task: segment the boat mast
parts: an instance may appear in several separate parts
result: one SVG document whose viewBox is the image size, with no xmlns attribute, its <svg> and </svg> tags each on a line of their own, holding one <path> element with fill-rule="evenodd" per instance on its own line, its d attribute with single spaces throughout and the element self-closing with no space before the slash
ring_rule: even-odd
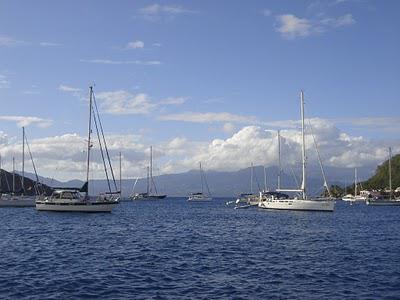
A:
<svg viewBox="0 0 400 300">
<path fill-rule="evenodd" d="M 149 168 L 151 184 L 150 187 L 150 192 L 152 191 L 153 177 L 153 159 L 152 150 L 152 146 L 150 146 L 150 170 Z"/>
<path fill-rule="evenodd" d="M 147 195 L 149 195 L 150 189 L 150 185 L 149 170 L 149 166 L 147 166 Z"/>
<path fill-rule="evenodd" d="M 302 188 L 303 199 L 306 200 L 306 162 L 305 143 L 305 134 L 304 129 L 305 131 L 304 124 L 304 95 L 302 90 L 300 96 L 301 100 L 301 114 L 302 124 L 301 122 L 302 128 L 302 177 L 303 177 L 302 181 L 302 185 L 301 190 Z"/>
<path fill-rule="evenodd" d="M 199 162 L 200 177 L 201 181 L 201 193 L 203 194 L 204 187 L 203 184 L 204 186 L 203 182 L 203 178 L 202 169 L 201 162 Z"/>
<path fill-rule="evenodd" d="M 120 179 L 119 186 L 120 196 L 121 198 L 122 192 L 122 167 L 121 152 L 119 152 L 119 171 L 120 175 L 119 173 Z"/>
<path fill-rule="evenodd" d="M 278 165 L 279 163 L 278 170 L 278 189 L 282 188 L 281 187 L 281 174 L 282 170 L 281 163 L 281 153 L 280 136 L 280 130 L 277 131 L 278 143 Z"/>
<path fill-rule="evenodd" d="M 266 168 L 264 165 L 264 190 L 266 193 L 267 189 L 267 179 Z"/>
<path fill-rule="evenodd" d="M 24 184 L 24 178 L 25 160 L 25 129 L 23 125 L 22 130 L 23 134 L 22 135 L 22 141 L 23 139 L 22 148 L 22 177 L 21 181 L 22 187 L 22 191 L 23 195 L 25 191 Z"/>
<path fill-rule="evenodd" d="M 12 185 L 12 189 L 14 195 L 15 193 L 15 158 L 13 155 L 12 162 L 13 170 Z"/>
<path fill-rule="evenodd" d="M 389 182 L 390 196 L 390 200 L 392 200 L 392 181 L 391 166 L 391 158 L 392 154 L 391 151 L 391 147 L 389 147 Z"/>
<path fill-rule="evenodd" d="M 355 168 L 354 172 L 355 178 L 355 182 L 354 184 L 355 188 L 354 195 L 356 198 L 357 194 L 357 168 Z"/>
<path fill-rule="evenodd" d="M 253 168 L 253 163 L 251 163 L 251 171 L 250 186 L 250 193 L 253 194 L 253 172 L 254 166 Z"/>
<path fill-rule="evenodd" d="M 90 161 L 90 151 L 92 146 L 91 143 L 91 136 L 92 128 L 91 130 L 92 122 L 92 100 L 93 88 L 91 85 L 89 88 L 90 93 L 89 102 L 89 115 L 88 130 L 88 134 L 87 153 L 87 164 L 86 175 L 87 187 L 86 196 L 90 195 L 89 194 L 89 181 Z"/>
</svg>

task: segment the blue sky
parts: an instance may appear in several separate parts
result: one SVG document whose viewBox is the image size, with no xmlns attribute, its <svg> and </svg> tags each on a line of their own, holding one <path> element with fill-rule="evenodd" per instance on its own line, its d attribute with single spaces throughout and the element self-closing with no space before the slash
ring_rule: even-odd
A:
<svg viewBox="0 0 400 300">
<path fill-rule="evenodd" d="M 84 139 L 86 128 L 88 86 L 94 83 L 107 134 L 127 140 L 130 136 L 133 145 L 120 146 L 124 152 L 133 151 L 139 153 L 151 143 L 160 149 L 159 157 L 166 166 L 163 172 L 182 171 L 196 164 L 190 159 L 210 148 L 215 140 L 227 141 L 247 126 L 257 126 L 263 129 L 293 128 L 291 121 L 299 119 L 299 89 L 305 90 L 307 116 L 339 133 L 362 139 L 374 145 L 397 145 L 400 124 L 398 87 L 400 82 L 400 21 L 397 16 L 400 6 L 399 1 L 346 0 L 270 1 L 19 1 L 0 1 L 0 97 L 2 105 L 0 120 L 5 156 L 16 153 L 21 124 L 28 125 L 28 135 L 35 147 L 35 142 L 73 133 Z M 143 154 L 131 158 L 126 171 L 136 164 L 142 164 Z M 374 159 L 360 160 L 359 165 L 377 163 L 384 157 L 383 152 Z M 42 159 L 43 172 L 51 173 L 52 164 Z M 174 151 L 163 150 L 173 141 L 180 140 Z M 344 153 L 334 153 L 326 159 L 334 161 Z M 197 153 L 184 152 L 187 147 L 197 148 Z M 186 163 L 178 168 L 171 167 L 183 159 Z M 226 168 L 210 161 L 212 168 Z M 35 149 L 45 153 L 43 143 Z M 76 176 L 67 172 L 63 178 Z M 268 159 L 259 163 L 274 162 Z M 208 151 L 205 160 L 212 155 Z"/>
</svg>

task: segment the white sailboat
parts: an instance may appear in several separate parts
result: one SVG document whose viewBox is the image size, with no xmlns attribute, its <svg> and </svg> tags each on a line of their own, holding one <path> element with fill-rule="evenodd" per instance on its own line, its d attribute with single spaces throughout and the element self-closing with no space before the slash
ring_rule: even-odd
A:
<svg viewBox="0 0 400 300">
<path fill-rule="evenodd" d="M 302 137 L 302 183 L 300 189 L 277 189 L 278 192 L 297 192 L 302 194 L 298 197 L 291 198 L 285 199 L 276 199 L 273 197 L 267 199 L 259 203 L 259 207 L 265 209 L 285 210 L 320 211 L 334 211 L 335 202 L 328 198 L 317 198 L 309 197 L 306 192 L 306 162 L 305 139 L 304 112 L 304 96 L 302 90 L 300 94 L 301 106 L 301 111 L 302 131 L 301 129 Z"/>
<path fill-rule="evenodd" d="M 260 198 L 258 192 L 257 194 L 253 192 L 253 179 L 255 175 L 254 174 L 254 167 L 253 163 L 251 163 L 250 170 L 250 193 L 241 193 L 236 200 L 235 203 L 236 204 L 235 209 L 240 208 L 246 208 L 250 206 L 257 206 L 260 200 L 259 201 Z M 257 183 L 258 185 L 258 180 Z"/>
<path fill-rule="evenodd" d="M 150 147 L 150 160 L 149 165 L 147 168 L 146 192 L 142 193 L 140 193 L 132 194 L 130 198 L 133 200 L 157 200 L 166 198 L 167 195 L 163 194 L 159 194 L 153 176 L 153 149 L 151 145 Z M 136 180 L 135 185 L 135 187 L 137 182 Z"/>
<path fill-rule="evenodd" d="M 33 159 L 32 154 L 30 151 L 25 132 L 25 127 L 22 127 L 22 173 L 20 177 L 21 181 L 21 187 L 19 191 L 16 191 L 15 172 L 15 159 L 13 156 L 13 188 L 11 193 L 5 193 L 0 196 L 0 207 L 34 207 L 35 203 L 36 195 L 26 195 L 25 186 L 25 143 L 27 144 L 32 163 L 34 171 L 36 176 L 35 189 L 36 193 L 39 193 L 38 186 L 39 180 L 37 174 L 35 165 Z"/>
<path fill-rule="evenodd" d="M 40 211 L 76 212 L 111 212 L 114 207 L 118 204 L 120 192 L 117 188 L 104 134 L 92 87 L 90 87 L 89 106 L 89 118 L 87 151 L 86 174 L 86 181 L 82 188 L 56 188 L 50 197 L 41 196 L 36 199 L 36 209 Z M 92 129 L 92 117 L 95 124 L 98 140 L 109 189 L 109 192 L 100 195 L 95 197 L 89 197 L 89 190 L 90 158 L 92 144 L 91 137 Z M 106 153 L 110 170 L 113 180 L 115 191 L 111 188 L 107 166 L 104 155 L 103 146 Z"/>
<path fill-rule="evenodd" d="M 358 202 L 362 202 L 366 201 L 368 197 L 366 195 L 358 194 L 358 183 L 357 168 L 355 168 L 354 171 L 354 195 L 350 194 L 345 195 L 342 199 L 343 201 L 352 202 L 350 203 Z"/>
<path fill-rule="evenodd" d="M 391 151 L 391 147 L 389 147 L 389 160 L 388 164 L 389 182 L 389 199 L 381 197 L 374 198 L 370 198 L 366 200 L 366 204 L 368 205 L 379 206 L 400 206 L 400 199 L 397 199 L 393 197 L 392 181 L 391 159 L 392 155 Z"/>
<path fill-rule="evenodd" d="M 191 193 L 188 198 L 187 200 L 191 202 L 207 202 L 212 200 L 212 197 L 209 188 L 204 172 L 203 173 L 201 162 L 199 163 L 199 167 L 201 186 L 201 192 Z M 207 190 L 207 194 L 204 193 L 204 188 L 205 186 Z"/>
</svg>

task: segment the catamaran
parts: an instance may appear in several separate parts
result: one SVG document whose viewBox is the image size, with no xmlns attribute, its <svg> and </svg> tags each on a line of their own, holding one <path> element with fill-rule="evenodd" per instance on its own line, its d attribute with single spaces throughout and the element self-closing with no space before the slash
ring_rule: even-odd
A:
<svg viewBox="0 0 400 300">
<path fill-rule="evenodd" d="M 150 162 L 148 167 L 147 168 L 146 192 L 142 193 L 140 193 L 132 194 L 130 198 L 133 200 L 157 200 L 166 198 L 167 195 L 163 194 L 159 194 L 153 176 L 153 150 L 151 145 L 150 147 Z M 135 185 L 135 187 L 137 182 L 136 180 Z"/>
<path fill-rule="evenodd" d="M 287 210 L 295 210 L 318 211 L 334 211 L 334 207 L 335 203 L 331 198 L 323 198 L 309 197 L 306 192 L 306 160 L 305 135 L 304 112 L 304 95 L 302 90 L 300 94 L 301 106 L 301 120 L 302 150 L 302 183 L 300 189 L 277 189 L 277 192 L 296 192 L 301 194 L 297 197 L 285 199 L 278 199 L 273 196 L 264 200 L 259 203 L 259 207 L 264 209 Z M 327 185 L 325 180 L 325 185 Z"/>
<path fill-rule="evenodd" d="M 389 199 L 381 197 L 370 198 L 366 200 L 366 204 L 368 205 L 381 206 L 399 206 L 400 204 L 400 199 L 397 199 L 393 197 L 392 181 L 391 160 L 392 155 L 391 151 L 391 147 L 389 147 L 389 159 L 388 163 L 389 183 Z"/>
<path fill-rule="evenodd" d="M 88 133 L 87 150 L 86 173 L 86 181 L 81 188 L 54 188 L 52 195 L 48 197 L 43 195 L 36 198 L 36 209 L 39 211 L 77 212 L 111 212 L 114 207 L 118 204 L 119 200 L 120 192 L 117 187 L 111 162 L 97 105 L 92 86 L 89 89 L 89 112 Z M 95 125 L 100 151 L 103 160 L 104 170 L 106 175 L 109 191 L 94 197 L 89 196 L 89 183 L 91 150 L 93 146 L 91 138 L 92 130 L 92 118 Z M 113 181 L 113 188 L 110 182 L 109 173 L 110 171 Z M 106 163 L 105 156 L 108 158 Z M 106 168 L 109 167 L 109 172 Z"/>
<path fill-rule="evenodd" d="M 199 164 L 200 177 L 201 185 L 201 192 L 191 193 L 188 198 L 188 201 L 193 202 L 202 202 L 211 201 L 212 199 L 212 197 L 209 188 L 204 172 L 203 173 L 201 162 Z M 207 190 L 207 194 L 204 193 L 204 188 L 205 186 Z"/>
</svg>

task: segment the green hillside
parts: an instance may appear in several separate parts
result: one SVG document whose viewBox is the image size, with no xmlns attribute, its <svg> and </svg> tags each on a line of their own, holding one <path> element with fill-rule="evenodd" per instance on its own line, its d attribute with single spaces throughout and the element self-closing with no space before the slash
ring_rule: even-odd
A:
<svg viewBox="0 0 400 300">
<path fill-rule="evenodd" d="M 389 163 L 387 159 L 385 162 L 378 166 L 374 176 L 362 183 L 363 188 L 368 189 L 372 189 L 381 190 L 389 187 Z M 395 189 L 400 186 L 400 154 L 393 156 L 391 161 L 392 169 L 392 188 Z"/>
</svg>

